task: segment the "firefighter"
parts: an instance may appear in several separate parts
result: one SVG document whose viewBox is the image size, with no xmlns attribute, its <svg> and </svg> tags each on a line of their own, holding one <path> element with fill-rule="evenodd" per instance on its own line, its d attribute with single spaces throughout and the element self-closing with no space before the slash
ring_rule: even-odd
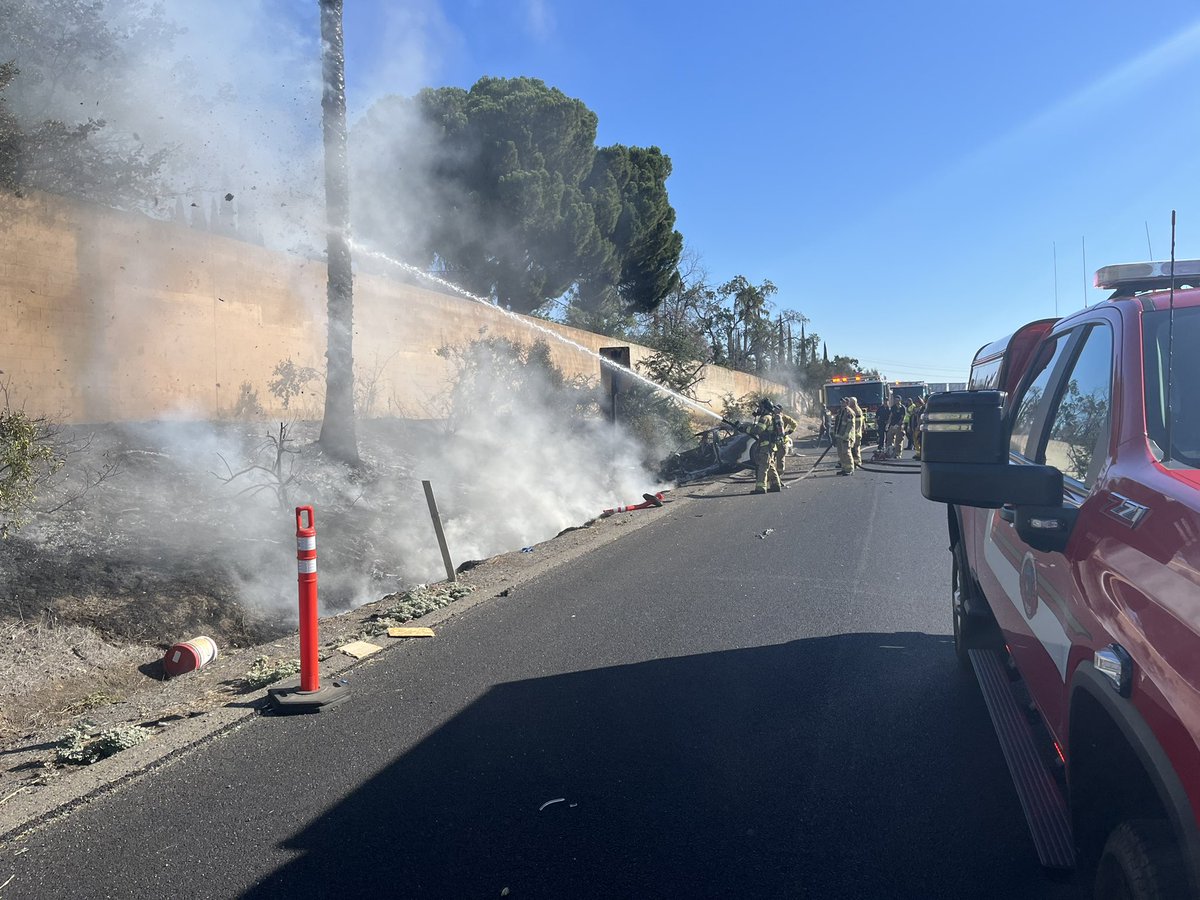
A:
<svg viewBox="0 0 1200 900">
<path fill-rule="evenodd" d="M 829 408 L 823 406 L 821 410 L 821 423 L 818 438 L 818 442 L 822 439 L 826 439 L 831 447 L 834 443 L 832 435 L 833 411 Z"/>
<path fill-rule="evenodd" d="M 798 424 L 797 420 L 783 412 L 780 404 L 773 404 L 772 416 L 777 428 L 783 435 L 783 439 L 778 445 L 775 451 L 774 460 L 775 470 L 782 484 L 782 478 L 785 472 L 786 459 L 792 448 L 793 444 L 792 434 L 796 431 Z"/>
<path fill-rule="evenodd" d="M 887 427 L 889 416 L 889 407 L 886 399 L 877 409 L 875 414 L 877 433 L 877 449 L 881 454 L 885 447 L 887 432 Z"/>
<path fill-rule="evenodd" d="M 850 445 L 853 434 L 855 422 L 855 417 L 849 406 L 848 398 L 843 398 L 832 428 L 833 437 L 837 447 L 840 466 L 839 475 L 852 475 L 854 471 L 854 463 L 850 450 Z"/>
<path fill-rule="evenodd" d="M 891 406 L 889 407 L 888 428 L 888 438 L 891 448 L 891 456 L 897 459 L 901 458 L 904 433 L 903 429 L 905 412 L 899 395 L 893 394 Z"/>
<path fill-rule="evenodd" d="M 787 425 L 782 414 L 782 409 L 768 399 L 762 398 L 754 410 L 754 422 L 741 422 L 733 423 L 736 429 L 753 437 L 755 441 L 751 448 L 750 457 L 756 468 L 756 485 L 751 494 L 762 494 L 781 491 L 780 473 L 776 468 L 776 461 L 787 441 Z M 793 431 L 796 421 L 786 417 L 792 424 Z"/>
<path fill-rule="evenodd" d="M 917 397 L 914 403 L 914 409 L 912 415 L 912 445 L 914 449 L 913 460 L 920 460 L 923 441 L 923 433 L 921 429 L 921 418 L 925 411 L 925 398 Z"/>
<path fill-rule="evenodd" d="M 903 421 L 903 425 L 906 444 L 905 449 L 913 450 L 913 417 L 914 401 L 910 398 L 905 401 L 905 413 Z"/>
<path fill-rule="evenodd" d="M 866 430 L 866 414 L 862 409 L 856 397 L 852 396 L 849 399 L 849 404 L 855 419 L 855 428 L 853 438 L 850 445 L 850 450 L 853 461 L 856 468 L 861 468 L 863 464 L 861 454 L 861 442 Z"/>
</svg>

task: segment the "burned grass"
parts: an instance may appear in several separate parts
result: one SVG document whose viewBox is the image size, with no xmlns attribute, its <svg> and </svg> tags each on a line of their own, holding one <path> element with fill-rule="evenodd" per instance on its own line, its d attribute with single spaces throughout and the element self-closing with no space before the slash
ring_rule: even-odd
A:
<svg viewBox="0 0 1200 900">
<path fill-rule="evenodd" d="M 89 697 L 123 696 L 161 673 L 152 665 L 171 644 L 203 634 L 214 639 L 223 652 L 259 646 L 295 632 L 296 602 L 293 504 L 313 503 L 319 510 L 322 614 L 335 613 L 381 597 L 413 581 L 400 564 L 396 537 L 386 525 L 391 505 L 420 488 L 395 476 L 407 474 L 407 462 L 395 452 L 404 426 L 363 430 L 364 467 L 354 472 L 325 461 L 315 443 L 317 425 L 301 423 L 285 428 L 289 451 L 294 451 L 299 477 L 286 485 L 272 482 L 268 471 L 256 469 L 237 479 L 219 478 L 221 457 L 235 467 L 252 464 L 269 448 L 266 436 L 279 430 L 265 423 L 156 423 L 88 429 L 87 454 L 73 456 L 71 465 L 114 468 L 115 473 L 71 503 L 34 517 L 26 527 L 0 542 L 0 741 L 76 714 Z M 44 498 L 44 509 L 57 507 L 60 499 L 51 493 Z"/>
</svg>

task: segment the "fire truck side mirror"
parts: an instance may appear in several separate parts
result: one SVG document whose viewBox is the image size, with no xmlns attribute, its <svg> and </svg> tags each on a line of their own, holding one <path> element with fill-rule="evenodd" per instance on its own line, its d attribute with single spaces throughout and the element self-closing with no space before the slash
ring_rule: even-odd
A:
<svg viewBox="0 0 1200 900">
<path fill-rule="evenodd" d="M 1008 462 L 1008 437 L 1004 422 L 1005 393 L 993 390 L 944 392 L 930 396 L 922 423 L 922 493 L 927 499 L 971 507 L 996 508 L 1006 505 L 1047 507 L 1062 503 L 1062 474 L 1055 468 L 1042 465 L 1013 465 Z"/>
<path fill-rule="evenodd" d="M 922 461 L 921 486 L 923 495 L 929 500 L 957 505 L 984 508 L 998 508 L 1005 506 L 1047 508 L 1062 505 L 1063 474 L 1054 467 L 1042 465 L 1017 465 L 1006 463 L 939 463 Z"/>
<path fill-rule="evenodd" d="M 1006 395 L 1002 391 L 990 390 L 986 391 L 961 391 L 936 393 L 929 398 L 920 426 L 923 433 L 922 461 L 985 464 L 1008 463 L 1008 444 L 1003 415 Z"/>
</svg>

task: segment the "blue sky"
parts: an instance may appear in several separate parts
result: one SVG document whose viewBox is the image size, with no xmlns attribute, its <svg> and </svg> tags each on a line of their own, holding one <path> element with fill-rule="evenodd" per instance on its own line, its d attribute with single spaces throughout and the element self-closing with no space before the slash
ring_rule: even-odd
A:
<svg viewBox="0 0 1200 900">
<path fill-rule="evenodd" d="M 806 314 L 833 352 L 854 355 L 892 378 L 962 379 L 974 350 L 1033 318 L 1055 314 L 1055 251 L 1059 311 L 1064 314 L 1103 299 L 1104 292 L 1085 288 L 1084 241 L 1088 273 L 1102 265 L 1148 258 L 1147 229 L 1156 259 L 1168 256 L 1170 209 L 1179 209 L 1179 257 L 1200 256 L 1200 120 L 1195 92 L 1200 82 L 1200 8 L 1193 2 L 1005 2 L 823 3 L 585 2 L 449 0 L 346 0 L 347 75 L 352 115 L 385 93 L 411 93 L 423 85 L 470 85 L 481 76 L 535 76 L 585 102 L 599 117 L 599 142 L 660 146 L 675 163 L 668 187 L 682 233 L 716 282 L 739 274 L 778 285 L 777 303 Z"/>
</svg>

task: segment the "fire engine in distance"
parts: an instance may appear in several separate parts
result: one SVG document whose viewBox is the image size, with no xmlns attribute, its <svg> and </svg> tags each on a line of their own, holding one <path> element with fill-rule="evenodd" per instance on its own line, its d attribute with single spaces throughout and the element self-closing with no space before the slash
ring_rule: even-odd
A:
<svg viewBox="0 0 1200 900">
<path fill-rule="evenodd" d="M 853 396 L 866 414 L 866 424 L 867 428 L 864 441 L 875 440 L 875 414 L 878 409 L 887 399 L 887 382 L 881 379 L 868 377 L 860 373 L 847 376 L 835 376 L 822 387 L 821 400 L 825 413 L 822 434 L 826 434 L 829 423 L 837 413 L 843 398 Z"/>
<path fill-rule="evenodd" d="M 930 391 L 927 383 L 923 381 L 897 381 L 889 384 L 889 401 L 891 396 L 898 395 L 905 402 L 919 399 L 924 400 L 928 398 Z"/>
</svg>

